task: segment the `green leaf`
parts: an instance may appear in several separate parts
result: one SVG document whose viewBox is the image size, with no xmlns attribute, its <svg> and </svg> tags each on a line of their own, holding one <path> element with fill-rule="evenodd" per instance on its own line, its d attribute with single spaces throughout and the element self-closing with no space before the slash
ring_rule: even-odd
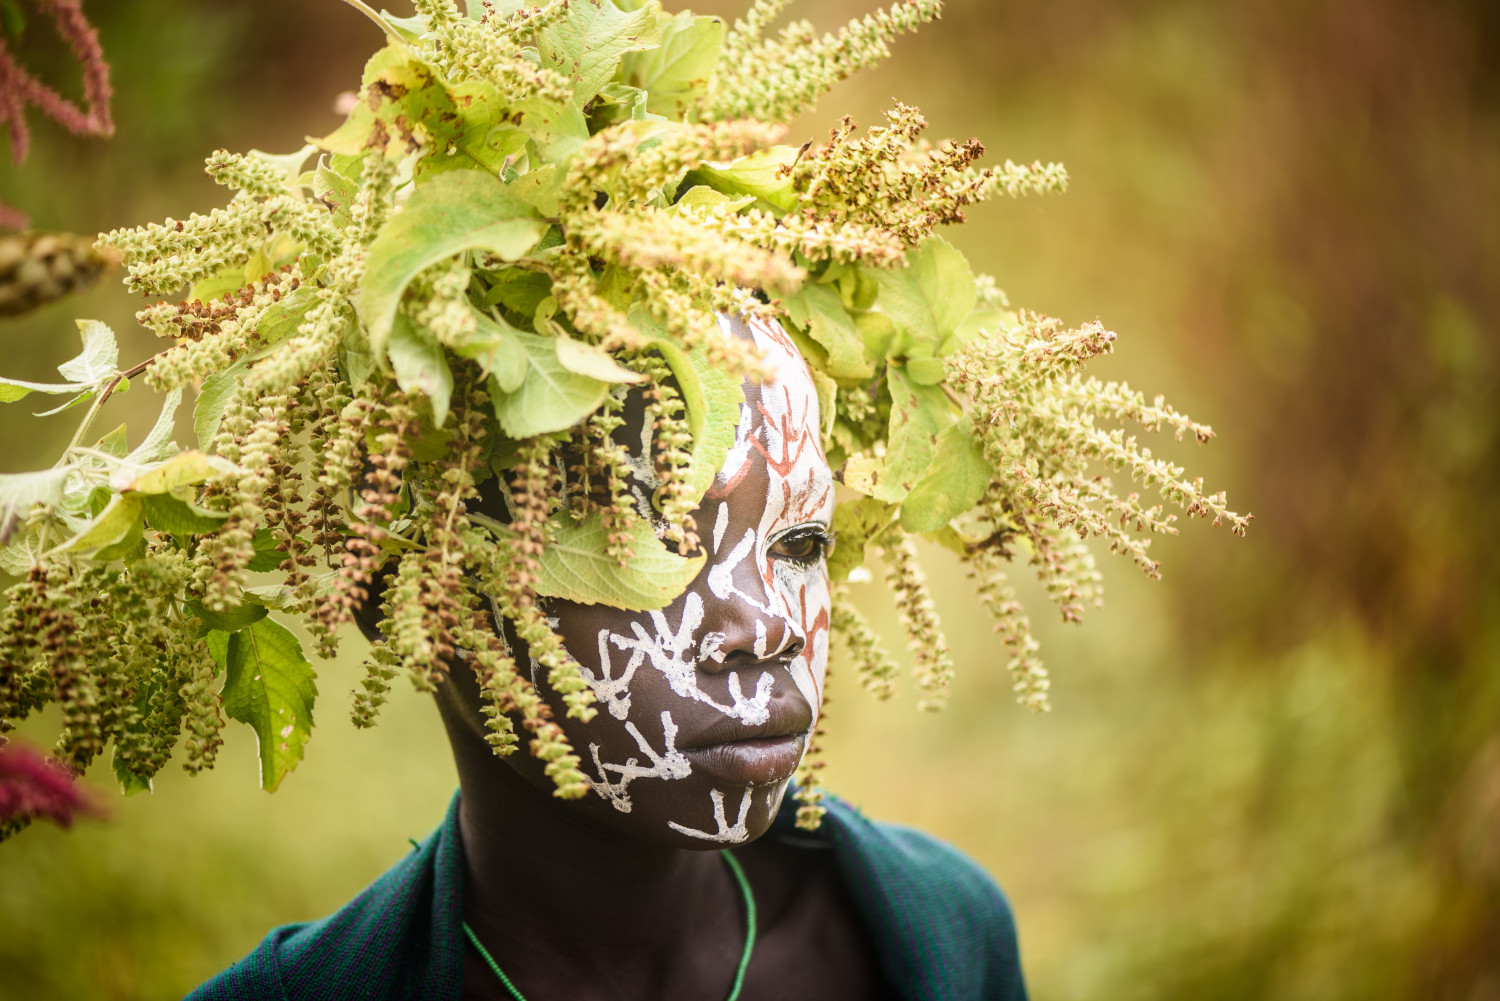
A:
<svg viewBox="0 0 1500 1001">
<path fill-rule="evenodd" d="M 653 1 L 632 12 L 621 11 L 611 0 L 573 0 L 566 18 L 551 24 L 538 34 L 537 43 L 542 65 L 555 70 L 572 81 L 575 107 L 581 108 L 610 81 L 625 53 L 654 46 L 661 40 L 656 18 L 661 8 Z"/>
<path fill-rule="evenodd" d="M 850 572 L 865 563 L 867 547 L 896 522 L 898 511 L 896 507 L 869 497 L 843 501 L 836 506 L 831 526 L 838 540 L 833 551 L 827 558 L 827 567 L 832 582 L 846 580 Z"/>
<path fill-rule="evenodd" d="M 543 217 L 555 217 L 558 213 L 558 196 L 566 173 L 556 163 L 549 163 L 519 176 L 507 185 L 511 191 L 536 209 Z"/>
<path fill-rule="evenodd" d="M 497 382 L 492 393 L 494 411 L 503 431 L 511 438 L 519 439 L 569 428 L 593 412 L 602 403 L 609 391 L 609 383 L 569 371 L 558 358 L 557 339 L 518 331 L 514 334 L 525 351 L 529 371 L 519 389 L 512 393 L 500 392 Z"/>
<path fill-rule="evenodd" d="M 505 392 L 513 392 L 520 387 L 528 371 L 527 354 L 515 334 L 521 333 L 508 323 L 475 310 L 476 332 L 467 342 L 454 348 L 455 354 L 478 361 L 486 374 L 493 375 L 499 388 Z"/>
<path fill-rule="evenodd" d="M 731 197 L 704 184 L 697 184 L 689 188 L 671 207 L 675 209 L 694 209 L 698 208 L 713 209 L 723 206 L 729 212 L 737 212 L 756 201 L 755 196 L 747 194 Z"/>
<path fill-rule="evenodd" d="M 278 549 L 275 537 L 269 529 L 262 528 L 255 532 L 252 542 L 253 557 L 245 568 L 251 572 L 275 572 L 288 557 Z"/>
<path fill-rule="evenodd" d="M 271 154 L 260 150 L 252 149 L 247 152 L 249 156 L 275 167 L 283 173 L 287 190 L 295 193 L 300 189 L 299 180 L 307 160 L 318 148 L 313 144 L 309 143 L 293 153 L 285 154 Z"/>
<path fill-rule="evenodd" d="M 671 367 L 684 401 L 688 425 L 693 441 L 690 465 L 686 480 L 694 497 L 701 498 L 711 486 L 734 443 L 744 397 L 739 380 L 709 362 L 705 350 L 700 348 L 688 353 L 674 340 L 663 338 L 650 342 Z M 639 309 L 632 312 L 632 320 L 642 316 L 645 310 Z"/>
<path fill-rule="evenodd" d="M 952 334 L 973 309 L 975 302 L 975 285 L 969 266 L 962 254 L 940 237 L 933 236 L 923 242 L 918 249 L 907 252 L 908 267 L 873 271 L 880 288 L 876 306 L 899 324 L 917 341 L 936 347 Z"/>
<path fill-rule="evenodd" d="M 496 178 L 479 171 L 465 170 L 440 174 L 416 189 L 400 211 L 383 228 L 368 252 L 360 298 L 360 311 L 368 330 L 375 359 L 382 359 L 400 298 L 410 281 L 428 267 L 467 250 L 483 250 L 507 260 L 515 260 L 531 249 L 547 230 L 547 223 L 535 217 L 531 207 L 512 193 Z"/>
<path fill-rule="evenodd" d="M 160 461 L 167 458 L 176 452 L 176 447 L 172 440 L 175 427 L 175 413 L 180 404 L 182 393 L 180 389 L 173 389 L 167 394 L 157 420 L 143 442 L 124 459 L 125 464 L 144 465 Z"/>
<path fill-rule="evenodd" d="M 659 47 L 625 57 L 623 77 L 628 82 L 647 91 L 647 110 L 676 121 L 682 120 L 689 109 L 704 95 L 715 72 L 725 35 L 725 25 L 721 19 L 710 16 L 696 16 L 686 10 L 673 15 L 662 15 L 659 19 L 661 42 Z"/>
<path fill-rule="evenodd" d="M 94 445 L 95 449 L 117 458 L 124 458 L 128 451 L 127 425 L 122 423 L 114 429 L 99 439 Z"/>
<path fill-rule="evenodd" d="M 907 532 L 932 532 L 940 530 L 954 518 L 970 510 L 979 502 L 994 473 L 971 433 L 970 421 L 965 419 L 944 429 L 939 435 L 930 470 L 908 493 L 901 505 L 901 525 Z"/>
<path fill-rule="evenodd" d="M 315 674 L 293 633 L 269 618 L 263 618 L 236 632 L 211 631 L 207 638 L 209 649 L 227 674 L 221 696 L 226 715 L 251 727 L 258 738 L 262 788 L 271 793 L 300 760 L 312 726 L 312 713 L 316 695 Z"/>
<path fill-rule="evenodd" d="M 15 402 L 34 392 L 56 395 L 72 393 L 84 393 L 92 388 L 92 384 L 78 383 L 52 384 L 0 378 L 0 403 Z"/>
<path fill-rule="evenodd" d="M 417 392 L 427 396 L 431 404 L 435 427 L 442 427 L 448 414 L 453 386 L 453 376 L 445 358 L 443 348 L 430 334 L 417 328 L 407 316 L 398 313 L 387 344 L 387 353 L 400 388 L 407 393 Z"/>
<path fill-rule="evenodd" d="M 542 553 L 535 590 L 541 595 L 587 604 L 600 603 L 627 610 L 640 611 L 660 609 L 682 593 L 703 566 L 707 556 L 682 557 L 668 551 L 645 518 L 635 520 L 629 543 L 635 555 L 623 569 L 605 553 L 609 534 L 597 512 L 589 515 L 582 523 L 575 523 L 568 512 L 561 512 L 551 519 L 556 531 L 555 539 Z"/>
<path fill-rule="evenodd" d="M 212 629 L 224 633 L 234 633 L 267 617 L 268 610 L 264 605 L 256 603 L 244 603 L 230 607 L 224 611 L 214 611 L 196 602 L 185 603 L 187 613 L 198 616 L 202 623 L 199 635 L 204 635 Z"/>
<path fill-rule="evenodd" d="M 534 98 L 515 105 L 511 120 L 536 146 L 540 159 L 546 162 L 561 163 L 569 159 L 589 137 L 588 123 L 580 108 L 572 104 L 560 105 L 541 98 Z"/>
<path fill-rule="evenodd" d="M 64 378 L 76 383 L 93 384 L 118 373 L 118 347 L 112 330 L 101 321 L 80 319 L 76 321 L 84 345 L 81 354 L 57 367 Z"/>
<path fill-rule="evenodd" d="M 728 195 L 750 194 L 784 213 L 795 207 L 798 197 L 792 186 L 791 178 L 780 176 L 780 169 L 795 162 L 798 154 L 798 147 L 779 145 L 763 150 L 759 150 L 733 161 L 723 164 L 705 164 L 688 173 L 687 177 L 692 183 L 703 184 Z"/>
<path fill-rule="evenodd" d="M 267 308 L 256 325 L 256 336 L 261 345 L 268 346 L 283 340 L 294 334 L 305 319 L 307 312 L 318 302 L 318 290 L 314 285 L 302 285 Z"/>
<path fill-rule="evenodd" d="M 210 449 L 222 421 L 224 411 L 236 391 L 238 379 L 244 368 L 243 362 L 238 362 L 227 369 L 208 376 L 201 385 L 193 408 L 193 425 L 200 449 L 206 452 Z"/>
<path fill-rule="evenodd" d="M 873 489 L 873 497 L 896 504 L 927 474 L 937 450 L 939 434 L 955 422 L 950 403 L 938 387 L 917 385 L 901 370 L 893 366 L 887 371 L 892 400 L 888 440 L 883 471 Z"/>
<path fill-rule="evenodd" d="M 204 303 L 210 303 L 220 298 L 226 293 L 235 292 L 244 285 L 244 268 L 238 264 L 226 268 L 218 273 L 200 281 L 191 287 L 187 298 L 189 302 L 196 301 Z"/>
<path fill-rule="evenodd" d="M 551 281 L 545 274 L 513 266 L 499 271 L 487 273 L 485 277 L 492 283 L 484 301 L 486 307 L 500 305 L 520 316 L 528 319 L 533 316 L 540 302 L 551 294 Z"/>
<path fill-rule="evenodd" d="M 116 495 L 101 514 L 90 523 L 89 527 L 64 544 L 63 549 L 85 550 L 111 546 L 123 539 L 140 524 L 142 513 L 142 502 L 139 496 L 131 494 Z"/>
<path fill-rule="evenodd" d="M 201 483 L 218 475 L 226 464 L 222 459 L 215 460 L 198 451 L 179 452 L 160 465 L 130 482 L 124 489 L 144 494 L 168 493 L 181 487 Z"/>
<path fill-rule="evenodd" d="M 873 368 L 866 357 L 865 343 L 836 290 L 828 285 L 807 283 L 794 295 L 784 301 L 790 319 L 807 330 L 809 336 L 827 351 L 827 374 L 836 379 L 867 379 L 873 375 Z"/>
<path fill-rule="evenodd" d="M 312 174 L 311 185 L 314 196 L 325 204 L 332 214 L 332 223 L 337 229 L 349 225 L 352 220 L 352 205 L 360 189 L 359 182 L 334 170 L 320 162 L 317 168 Z"/>
<path fill-rule="evenodd" d="M 111 767 L 120 786 L 122 794 L 128 797 L 144 792 L 152 792 L 152 783 L 150 779 L 139 776 L 129 770 L 119 753 L 119 748 L 116 744 L 112 756 Z M 150 707 L 144 705 L 143 710 Z"/>
<path fill-rule="evenodd" d="M 636 384 L 646 381 L 646 376 L 624 367 L 606 352 L 595 346 L 560 335 L 556 340 L 556 349 L 558 358 L 563 367 L 576 374 L 583 375 L 606 382 Z"/>
<path fill-rule="evenodd" d="M 936 386 L 943 382 L 946 374 L 946 367 L 941 358 L 931 357 L 910 358 L 905 366 L 906 373 L 915 384 L 926 386 Z"/>
<path fill-rule="evenodd" d="M 147 521 L 153 529 L 173 535 L 201 534 L 217 530 L 227 519 L 227 513 L 209 510 L 168 494 L 148 494 L 142 496 L 142 508 Z"/>
</svg>

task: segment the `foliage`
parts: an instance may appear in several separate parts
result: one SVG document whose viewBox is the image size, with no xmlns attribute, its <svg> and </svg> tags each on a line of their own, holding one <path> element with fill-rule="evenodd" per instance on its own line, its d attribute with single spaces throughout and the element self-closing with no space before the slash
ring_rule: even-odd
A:
<svg viewBox="0 0 1500 1001">
<path fill-rule="evenodd" d="M 717 313 L 780 324 L 807 357 L 827 403 L 825 451 L 848 490 L 834 521 L 846 534 L 831 570 L 842 581 L 875 545 L 885 552 L 926 707 L 941 706 L 953 666 L 910 539 L 920 534 L 966 558 L 1011 650 L 1015 689 L 1029 707 L 1046 708 L 1047 677 L 999 562 L 1024 556 L 1070 621 L 1099 593 L 1085 539 L 1096 534 L 1155 576 L 1148 535 L 1176 531 L 1169 506 L 1243 531 L 1248 520 L 1114 424 L 1212 436 L 1162 402 L 1079 374 L 1115 337 L 1095 322 L 1076 329 L 1018 310 L 935 231 L 987 196 L 1061 190 L 1066 176 L 1055 164 L 978 169 L 979 142 L 925 144 L 919 112 L 899 104 L 862 137 L 845 117 L 822 146 L 782 147 L 774 120 L 800 111 L 837 80 L 885 55 L 888 40 L 937 14 L 936 0 L 906 0 L 820 40 L 800 22 L 761 40 L 783 3 L 760 0 L 736 26 L 621 0 L 557 0 L 539 9 L 492 3 L 476 21 L 445 0 L 422 0 L 412 20 L 379 19 L 389 43 L 369 60 L 358 100 L 341 128 L 290 156 L 215 152 L 206 171 L 234 194 L 222 209 L 101 237 L 123 259 L 127 287 L 159 300 L 137 315 L 172 346 L 123 371 L 108 327 L 83 321 L 84 353 L 61 368 L 64 384 L 0 382 L 5 400 L 41 392 L 89 406 L 71 445 L 52 469 L 0 478 L 5 567 L 23 574 L 0 620 L 0 722 L 57 701 L 64 712 L 58 756 L 79 771 L 109 743 L 125 790 L 145 788 L 183 732 L 187 768 L 212 765 L 225 713 L 257 730 L 264 788 L 272 789 L 300 757 L 312 723 L 314 679 L 297 641 L 262 609 L 304 620 L 324 657 L 383 574 L 382 620 L 353 713 L 368 725 L 398 671 L 431 688 L 461 651 L 479 671 L 497 754 L 515 749 L 519 719 L 562 797 L 587 789 L 562 729 L 491 623 L 492 607 L 510 621 L 572 717 L 590 718 L 592 695 L 543 614 L 544 597 L 657 609 L 681 591 L 703 560 L 692 515 L 733 437 L 742 378 L 759 376 L 763 363 L 745 343 L 718 336 Z M 635 511 L 622 487 L 626 458 L 611 437 L 626 390 L 647 383 L 658 483 L 650 520 Z M 132 451 L 122 428 L 90 441 L 100 404 L 139 377 L 168 398 L 155 430 Z M 836 616 L 873 689 L 889 690 L 890 665 L 856 615 Z M 182 389 L 196 384 L 197 450 L 178 451 L 169 434 Z M 511 518 L 503 524 L 470 511 L 480 483 L 499 476 Z M 1117 492 L 1098 466 L 1127 471 L 1160 502 Z M 804 777 L 814 804 L 816 755 Z"/>
</svg>

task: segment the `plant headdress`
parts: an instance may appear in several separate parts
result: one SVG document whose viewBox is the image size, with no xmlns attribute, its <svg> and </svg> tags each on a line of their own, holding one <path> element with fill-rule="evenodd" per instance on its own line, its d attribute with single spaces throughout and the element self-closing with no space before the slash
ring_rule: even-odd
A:
<svg viewBox="0 0 1500 1001">
<path fill-rule="evenodd" d="M 378 15 L 352 0 L 387 31 L 344 125 L 291 156 L 215 152 L 206 170 L 234 196 L 211 213 L 103 235 L 101 245 L 123 259 L 128 287 L 154 300 L 136 315 L 169 346 L 124 369 L 107 327 L 81 320 L 83 351 L 52 385 L 0 379 L 0 401 L 56 393 L 86 413 L 72 443 L 50 470 L 0 476 L 5 570 L 20 577 L 0 615 L 0 728 L 54 700 L 63 710 L 57 756 L 79 771 L 112 742 L 114 771 L 127 791 L 146 787 L 180 741 L 189 771 L 212 765 L 226 714 L 258 732 L 263 786 L 272 790 L 301 757 L 311 729 L 316 676 L 284 618 L 300 620 L 324 657 L 383 573 L 382 620 L 353 709 L 358 724 L 371 723 L 398 673 L 431 688 L 461 651 L 478 671 L 496 753 L 514 750 L 518 718 L 562 797 L 584 795 L 588 783 L 551 709 L 492 627 L 492 608 L 512 623 L 572 717 L 589 718 L 594 697 L 543 614 L 548 597 L 654 610 L 678 595 L 704 562 L 692 514 L 732 445 L 744 380 L 763 370 L 752 344 L 718 335 L 717 315 L 781 325 L 809 362 L 822 404 L 825 450 L 843 485 L 829 572 L 842 583 L 878 548 L 909 637 L 923 707 L 942 705 L 953 667 L 912 546 L 917 535 L 954 551 L 968 566 L 1007 646 L 1018 699 L 1043 710 L 1048 685 L 1026 617 L 1002 571 L 1016 557 L 1030 564 L 1068 620 L 1098 597 L 1099 578 L 1084 539 L 1094 535 L 1154 576 L 1148 536 L 1173 530 L 1177 510 L 1243 531 L 1248 519 L 1125 433 L 1126 424 L 1209 440 L 1210 429 L 1124 386 L 1081 374 L 1115 337 L 1096 322 L 1076 328 L 1018 309 L 935 231 L 987 196 L 1061 191 L 1067 179 L 1060 165 L 979 166 L 980 142 L 927 144 L 918 110 L 899 104 L 863 134 L 845 117 L 822 144 L 781 145 L 782 126 L 840 79 L 886 55 L 890 40 L 939 14 L 940 0 L 904 0 L 821 38 L 803 21 L 770 32 L 787 0 L 759 0 L 735 24 L 628 0 L 556 0 L 538 8 L 500 0 L 461 14 L 451 0 L 418 0 L 412 19 Z M 614 441 L 626 392 L 643 386 L 658 455 L 652 519 L 626 497 L 629 457 Z M 157 425 L 133 447 L 123 426 L 97 438 L 90 426 L 103 401 L 138 377 L 167 398 Z M 866 687 L 888 695 L 895 671 L 868 624 L 845 602 L 832 620 Z M 512 517 L 495 522 L 472 509 L 481 484 L 498 477 Z M 172 443 L 173 413 L 192 387 L 195 449 Z M 803 774 L 804 823 L 819 816 L 814 759 Z M 1118 490 L 1099 467 L 1123 471 L 1153 498 Z"/>
</svg>

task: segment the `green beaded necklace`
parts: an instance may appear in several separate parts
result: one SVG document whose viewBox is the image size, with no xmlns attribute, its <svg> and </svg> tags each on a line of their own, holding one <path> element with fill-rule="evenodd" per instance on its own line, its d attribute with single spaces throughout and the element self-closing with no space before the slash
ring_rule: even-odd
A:
<svg viewBox="0 0 1500 1001">
<path fill-rule="evenodd" d="M 741 865 L 728 850 L 721 850 L 720 854 L 728 866 L 741 891 L 745 907 L 747 926 L 747 934 L 731 991 L 726 1001 L 737 1001 L 741 992 L 746 972 L 752 956 L 756 935 L 756 907 L 752 891 Z M 520 1001 L 527 1001 L 480 941 L 468 923 L 464 922 L 463 929 L 467 938 L 514 999 Z"/>
</svg>

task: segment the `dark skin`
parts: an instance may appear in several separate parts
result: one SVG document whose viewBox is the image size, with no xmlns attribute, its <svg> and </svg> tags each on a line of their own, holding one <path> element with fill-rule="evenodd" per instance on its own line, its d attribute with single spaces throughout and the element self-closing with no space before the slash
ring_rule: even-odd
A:
<svg viewBox="0 0 1500 1001">
<path fill-rule="evenodd" d="M 696 515 L 706 560 L 687 590 L 657 614 L 553 600 L 544 605 L 568 651 L 594 686 L 599 711 L 588 721 L 566 718 L 564 704 L 535 671 L 532 676 L 579 756 L 595 792 L 579 800 L 559 801 L 540 763 L 522 751 L 500 759 L 486 742 L 479 685 L 467 663 L 456 664 L 436 697 L 455 755 L 461 786 L 460 826 L 467 867 L 465 917 L 472 930 L 527 999 L 717 1001 L 729 994 L 747 935 L 743 896 L 718 849 L 730 847 L 746 872 L 758 910 L 756 946 L 740 999 L 889 998 L 879 964 L 825 844 L 806 837 L 765 837 L 814 724 L 826 661 L 829 583 L 825 564 L 834 483 L 819 443 L 816 391 L 804 362 L 778 330 L 754 337 L 778 372 L 763 388 L 747 384 L 737 440 Z M 464 998 L 503 999 L 511 995 L 471 945 L 466 954 Z M 638 398 L 616 439 L 638 457 L 646 450 Z M 506 511 L 493 492 L 476 509 L 500 521 Z M 530 661 L 510 627 L 500 624 L 520 666 Z M 653 483 L 634 482 L 644 510 Z M 740 323 L 737 336 L 755 336 Z"/>
<path fill-rule="evenodd" d="M 745 924 L 741 894 L 717 852 L 631 843 L 565 806 L 498 761 L 473 727 L 468 710 L 480 697 L 471 672 L 459 668 L 438 699 L 454 752 L 462 790 L 460 821 L 467 867 L 465 918 L 496 961 L 528 999 L 700 1001 L 727 997 L 744 942 Z M 829 849 L 799 845 L 771 836 L 734 848 L 753 890 L 759 914 L 755 951 L 741 996 L 744 1001 L 803 998 L 837 998 L 864 1001 L 891 998 L 866 933 L 850 903 Z M 463 998 L 476 1001 L 511 997 L 471 945 L 466 951 Z"/>
</svg>

